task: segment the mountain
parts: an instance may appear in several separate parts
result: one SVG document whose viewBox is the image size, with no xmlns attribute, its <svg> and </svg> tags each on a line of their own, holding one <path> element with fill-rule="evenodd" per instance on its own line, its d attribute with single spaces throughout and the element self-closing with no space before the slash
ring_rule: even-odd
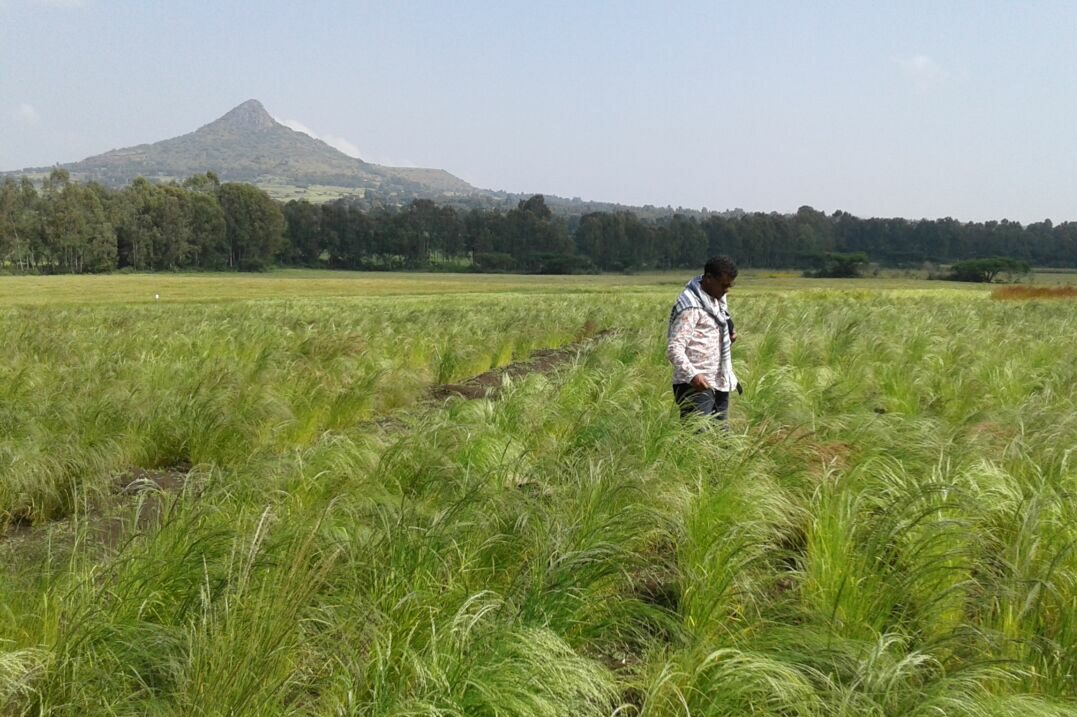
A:
<svg viewBox="0 0 1077 717">
<path fill-rule="evenodd" d="M 317 193 L 316 198 L 373 193 L 386 198 L 408 199 L 416 197 L 461 196 L 485 193 L 444 170 L 415 168 L 396 168 L 373 164 L 347 155 L 319 140 L 276 122 L 259 101 L 252 99 L 239 105 L 218 119 L 190 133 L 158 142 L 109 151 L 77 162 L 61 165 L 74 179 L 97 181 L 110 186 L 121 186 L 140 176 L 156 180 L 180 180 L 212 170 L 224 181 L 247 182 L 260 186 L 279 198 Z M 24 172 L 49 171 L 41 168 Z"/>
</svg>

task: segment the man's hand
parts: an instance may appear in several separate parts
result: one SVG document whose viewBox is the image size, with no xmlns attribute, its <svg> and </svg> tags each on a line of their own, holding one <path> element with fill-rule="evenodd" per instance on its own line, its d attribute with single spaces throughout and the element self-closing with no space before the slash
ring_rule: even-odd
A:
<svg viewBox="0 0 1077 717">
<path fill-rule="evenodd" d="M 711 386 L 703 374 L 698 374 L 691 379 L 691 384 L 698 392 L 703 392 L 710 390 Z"/>
<path fill-rule="evenodd" d="M 737 334 L 735 330 L 730 333 L 730 342 L 732 343 L 736 341 L 737 339 Z"/>
</svg>

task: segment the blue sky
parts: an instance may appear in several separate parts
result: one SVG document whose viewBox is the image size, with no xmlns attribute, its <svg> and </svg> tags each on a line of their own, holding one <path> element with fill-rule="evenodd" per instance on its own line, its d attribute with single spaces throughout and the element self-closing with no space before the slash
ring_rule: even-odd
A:
<svg viewBox="0 0 1077 717">
<path fill-rule="evenodd" d="M 878 216 L 1077 220 L 1077 3 L 1073 2 L 584 2 L 168 2 L 89 0 L 0 0 L 0 170 L 47 165 L 190 132 L 250 98 L 259 99 L 274 116 L 372 162 L 443 168 L 481 187 L 628 203 L 789 212 L 801 205 Z"/>
</svg>

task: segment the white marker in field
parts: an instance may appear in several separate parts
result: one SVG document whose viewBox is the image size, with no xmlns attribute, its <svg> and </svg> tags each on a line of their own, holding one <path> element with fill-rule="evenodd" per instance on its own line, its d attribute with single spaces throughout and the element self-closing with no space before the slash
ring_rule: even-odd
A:
<svg viewBox="0 0 1077 717">
<path fill-rule="evenodd" d="M 155 301 L 159 301 L 160 297 L 159 293 L 155 293 Z"/>
</svg>

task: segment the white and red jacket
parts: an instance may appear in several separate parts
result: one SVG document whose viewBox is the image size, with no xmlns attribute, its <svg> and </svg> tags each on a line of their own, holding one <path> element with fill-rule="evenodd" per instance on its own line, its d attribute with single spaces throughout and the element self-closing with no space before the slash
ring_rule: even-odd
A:
<svg viewBox="0 0 1077 717">
<path fill-rule="evenodd" d="M 733 327 L 725 296 L 717 300 L 705 292 L 700 285 L 701 276 L 695 278 L 688 283 L 672 309 L 669 323 L 667 356 L 673 367 L 673 384 L 690 383 L 693 377 L 702 374 L 714 389 L 728 392 L 736 389 L 737 379 L 732 368 L 730 335 Z"/>
</svg>

